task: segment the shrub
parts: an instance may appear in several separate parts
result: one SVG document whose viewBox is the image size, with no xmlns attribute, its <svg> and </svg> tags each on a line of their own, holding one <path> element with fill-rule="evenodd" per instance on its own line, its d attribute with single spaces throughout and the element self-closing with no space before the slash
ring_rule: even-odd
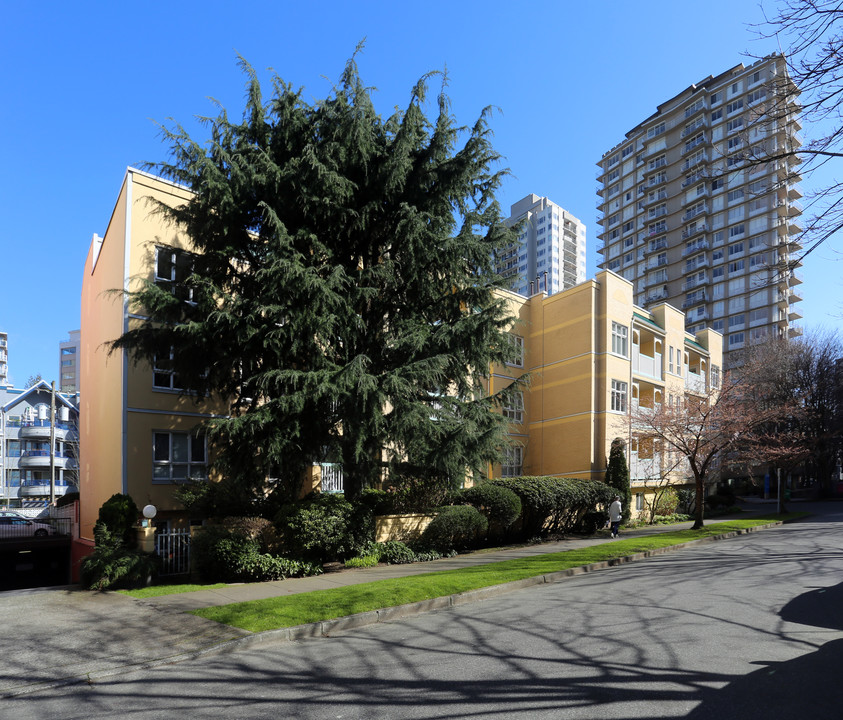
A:
<svg viewBox="0 0 843 720">
<path fill-rule="evenodd" d="M 346 560 L 344 564 L 346 568 L 362 568 L 373 567 L 377 565 L 379 561 L 378 557 L 375 555 L 363 555 Z"/>
<path fill-rule="evenodd" d="M 668 487 L 659 495 L 653 515 L 666 516 L 670 516 L 676 513 L 679 503 L 679 496 L 675 489 Z"/>
<path fill-rule="evenodd" d="M 156 556 L 128 547 L 119 535 L 112 533 L 104 523 L 98 521 L 94 528 L 96 546 L 93 553 L 85 557 L 80 564 L 80 579 L 83 586 L 93 590 L 103 590 L 114 587 L 130 588 L 148 584 L 158 573 L 158 560 Z"/>
<path fill-rule="evenodd" d="M 435 477 L 403 476 L 397 480 L 397 485 L 389 487 L 386 492 L 391 504 L 391 512 L 398 513 L 427 512 L 431 509 L 445 504 L 451 491 L 450 487 L 442 478 Z"/>
<path fill-rule="evenodd" d="M 692 488 L 677 488 L 678 509 L 680 513 L 690 515 L 694 512 L 696 501 L 696 491 Z"/>
<path fill-rule="evenodd" d="M 315 562 L 322 562 L 345 559 L 354 555 L 374 537 L 374 513 L 366 503 L 349 503 L 343 495 L 314 493 L 301 501 L 283 506 L 275 518 L 275 525 L 279 535 L 284 554 Z"/>
<path fill-rule="evenodd" d="M 491 528 L 507 529 L 520 516 L 522 509 L 522 504 L 518 495 L 509 488 L 489 483 L 485 483 L 460 491 L 457 495 L 457 499 L 474 507 L 483 512 L 487 519 Z"/>
<path fill-rule="evenodd" d="M 134 542 L 133 531 L 141 514 L 136 504 L 130 496 L 116 493 L 103 503 L 99 511 L 97 523 L 105 526 L 111 534 L 118 537 L 126 545 L 130 545 Z"/>
<path fill-rule="evenodd" d="M 258 518 L 227 518 L 225 524 L 204 526 L 193 538 L 192 548 L 197 568 L 203 580 L 209 582 L 257 582 L 277 580 L 287 577 L 312 575 L 320 573 L 322 569 L 309 563 L 299 562 L 261 551 L 261 537 L 267 526 Z"/>
<path fill-rule="evenodd" d="M 416 556 L 412 549 L 405 544 L 399 541 L 387 541 L 383 543 L 376 543 L 377 553 L 380 561 L 389 564 L 404 564 L 411 563 L 416 561 Z"/>
<path fill-rule="evenodd" d="M 417 543 L 420 548 L 431 549 L 441 552 L 452 550 L 463 550 L 472 547 L 476 542 L 478 537 L 485 533 L 488 528 L 488 521 L 477 509 L 469 505 L 444 507 L 424 530 Z"/>
<path fill-rule="evenodd" d="M 616 493 L 614 489 L 602 482 L 558 477 L 543 477 L 528 476 L 517 478 L 503 478 L 490 481 L 490 483 L 511 489 L 522 501 L 522 518 L 520 533 L 522 537 L 529 538 L 545 532 L 570 531 L 575 528 L 586 513 L 609 504 Z"/>
</svg>

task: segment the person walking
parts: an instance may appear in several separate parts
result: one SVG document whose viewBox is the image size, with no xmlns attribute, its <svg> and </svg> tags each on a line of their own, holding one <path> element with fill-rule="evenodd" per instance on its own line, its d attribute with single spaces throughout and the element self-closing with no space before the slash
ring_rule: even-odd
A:
<svg viewBox="0 0 843 720">
<path fill-rule="evenodd" d="M 619 535 L 619 530 L 623 512 L 620 500 L 620 496 L 616 495 L 613 501 L 609 507 L 609 518 L 612 538 L 617 538 Z"/>
</svg>

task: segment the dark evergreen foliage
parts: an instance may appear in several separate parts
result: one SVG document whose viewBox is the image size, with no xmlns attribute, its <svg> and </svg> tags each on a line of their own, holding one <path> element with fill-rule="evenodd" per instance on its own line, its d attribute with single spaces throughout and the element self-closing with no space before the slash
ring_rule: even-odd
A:
<svg viewBox="0 0 843 720">
<path fill-rule="evenodd" d="M 415 85 L 406 108 L 384 119 L 377 114 L 352 57 L 331 96 L 312 104 L 276 75 L 270 100 L 265 100 L 253 68 L 241 62 L 249 79 L 243 120 L 231 120 L 226 111 L 205 120 L 211 136 L 208 145 L 193 140 L 182 127 L 164 131 L 173 158 L 151 168 L 194 192 L 189 204 L 159 210 L 192 237 L 196 252 L 179 287 L 147 285 L 131 296 L 132 307 L 153 321 L 128 331 L 113 346 L 148 361 L 175 348 L 174 369 L 190 394 L 219 396 L 232 404 L 231 418 L 215 420 L 208 429 L 217 452 L 219 469 L 240 491 L 257 491 L 271 475 L 287 497 L 295 497 L 304 469 L 314 461 L 342 462 L 346 494 L 353 496 L 388 473 L 393 485 L 405 477 L 427 477 L 457 487 L 468 472 L 481 476 L 506 442 L 506 420 L 496 411 L 507 391 L 488 397 L 481 382 L 491 363 L 505 361 L 515 351 L 502 332 L 510 321 L 504 303 L 492 293 L 502 283 L 493 270 L 494 253 L 514 239 L 494 197 L 504 173 L 491 143 L 486 110 L 472 127 L 457 127 L 443 90 L 437 97 L 435 118 L 425 115 L 428 76 Z"/>
<path fill-rule="evenodd" d="M 623 511 L 623 518 L 624 522 L 629 520 L 631 513 L 630 505 L 632 496 L 630 485 L 630 477 L 625 452 L 625 444 L 622 438 L 617 437 L 612 441 L 605 479 L 606 484 L 612 487 L 620 497 Z"/>
</svg>

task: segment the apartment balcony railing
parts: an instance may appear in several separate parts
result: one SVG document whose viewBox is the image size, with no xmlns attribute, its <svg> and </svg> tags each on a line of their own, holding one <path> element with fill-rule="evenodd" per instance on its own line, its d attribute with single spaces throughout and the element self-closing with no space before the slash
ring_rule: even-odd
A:
<svg viewBox="0 0 843 720">
<path fill-rule="evenodd" d="M 666 287 L 659 290 L 652 291 L 644 297 L 644 303 L 647 304 L 658 301 L 664 299 L 668 298 L 668 293 Z"/>
<path fill-rule="evenodd" d="M 703 163 L 707 163 L 709 159 L 709 156 L 707 152 L 703 152 L 691 158 L 686 159 L 683 165 L 683 170 L 687 170 L 692 169 Z"/>
<path fill-rule="evenodd" d="M 682 304 L 682 308 L 686 309 L 706 302 L 706 297 L 704 293 L 696 294 L 697 295 L 688 296 Z"/>
<path fill-rule="evenodd" d="M 709 211 L 707 204 L 703 204 L 702 206 L 692 208 L 686 211 L 683 216 L 683 221 L 688 221 L 698 216 L 703 214 L 707 214 Z"/>
<path fill-rule="evenodd" d="M 690 371 L 686 373 L 685 382 L 685 389 L 696 394 L 704 394 L 707 386 L 706 375 L 703 373 L 694 373 Z"/>
<path fill-rule="evenodd" d="M 690 152 L 691 152 L 700 147 L 709 144 L 709 141 L 706 133 L 703 133 L 701 137 L 695 140 L 690 141 L 685 144 L 682 151 L 681 155 L 683 156 Z"/>
<path fill-rule="evenodd" d="M 634 347 L 632 356 L 633 372 L 642 375 L 661 380 L 662 378 L 662 357 L 661 353 L 655 353 L 653 357 L 642 353 Z"/>
<path fill-rule="evenodd" d="M 51 492 L 49 480 L 34 480 L 22 482 L 20 488 L 20 497 L 50 496 Z M 53 487 L 55 496 L 62 496 L 70 492 L 76 491 L 76 486 L 66 482 L 62 483 L 58 477 Z"/>
<path fill-rule="evenodd" d="M 30 450 L 22 452 L 18 462 L 19 468 L 49 468 L 51 464 L 50 452 L 47 450 Z M 75 469 L 77 466 L 77 461 L 75 457 L 57 453 L 54 457 L 54 467 L 61 469 Z"/>
<path fill-rule="evenodd" d="M 705 285 L 709 283 L 709 279 L 707 275 L 701 278 L 697 277 L 688 280 L 683 284 L 682 289 L 684 291 L 688 291 L 701 286 Z"/>
<path fill-rule="evenodd" d="M 704 239 L 701 239 L 696 241 L 692 244 L 685 247 L 682 252 L 682 257 L 686 257 L 686 256 L 702 250 L 706 250 L 710 247 L 708 241 Z M 691 231 L 683 231 L 683 239 L 686 239 L 700 232 L 705 230 L 705 225 L 703 225 L 701 230 L 699 229 Z"/>
<path fill-rule="evenodd" d="M 702 128 L 706 128 L 708 125 L 707 117 L 703 116 L 697 119 L 697 121 L 682 130 L 680 137 L 684 139 L 686 137 L 697 131 L 698 129 Z"/>
<path fill-rule="evenodd" d="M 682 182 L 681 187 L 684 188 L 689 186 L 697 182 L 702 178 L 702 174 L 697 173 L 692 176 L 688 177 Z"/>
<path fill-rule="evenodd" d="M 668 262 L 667 257 L 659 257 L 657 258 L 648 260 L 646 267 L 647 270 L 651 270 L 660 267 L 667 266 Z"/>
<path fill-rule="evenodd" d="M 691 262 L 685 264 L 685 274 L 692 273 L 702 268 L 708 267 L 709 263 L 708 259 L 703 256 L 696 258 Z"/>
</svg>

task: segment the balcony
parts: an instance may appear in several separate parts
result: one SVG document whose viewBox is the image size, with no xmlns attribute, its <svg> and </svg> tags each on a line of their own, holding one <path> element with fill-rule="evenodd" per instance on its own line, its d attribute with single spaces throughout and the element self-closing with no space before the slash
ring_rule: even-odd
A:
<svg viewBox="0 0 843 720">
<path fill-rule="evenodd" d="M 688 136 L 695 132 L 701 128 L 705 128 L 708 126 L 708 122 L 707 117 L 703 116 L 698 118 L 694 123 L 683 129 L 683 130 L 679 136 L 683 139 Z"/>
<path fill-rule="evenodd" d="M 687 171 L 702 164 L 709 162 L 709 156 L 707 152 L 703 152 L 693 157 L 686 159 L 683 165 L 683 170 Z"/>
<path fill-rule="evenodd" d="M 30 450 L 22 453 L 18 462 L 20 469 L 40 469 L 49 468 L 51 464 L 50 452 L 47 450 Z M 75 457 L 56 453 L 54 457 L 54 467 L 58 469 L 75 469 L 78 465 Z"/>
<path fill-rule="evenodd" d="M 669 296 L 665 285 L 662 289 L 652 291 L 644 297 L 643 301 L 645 305 L 665 299 Z"/>
<path fill-rule="evenodd" d="M 668 262 L 666 257 L 657 257 L 659 258 L 651 259 L 647 262 L 646 267 L 647 270 L 651 270 L 660 267 L 667 266 Z"/>
<path fill-rule="evenodd" d="M 19 423 L 14 423 L 20 428 L 19 437 L 23 439 L 32 439 L 49 440 L 51 433 L 51 429 L 49 420 L 36 420 L 32 421 L 22 421 Z M 75 441 L 77 436 L 76 428 L 73 424 L 65 422 L 57 422 L 55 426 L 55 439 L 62 440 Z"/>
<path fill-rule="evenodd" d="M 787 196 L 789 200 L 797 200 L 803 197 L 803 194 L 799 188 L 795 186 L 792 186 L 787 188 Z"/>
<path fill-rule="evenodd" d="M 690 141 L 685 144 L 681 153 L 682 157 L 683 156 L 701 146 L 709 144 L 709 141 L 706 133 L 703 133 L 701 137 L 695 140 Z"/>
<path fill-rule="evenodd" d="M 638 481 L 659 480 L 661 477 L 662 469 L 661 456 L 658 452 L 651 457 L 640 458 L 637 452 L 630 453 L 630 466 L 629 468 L 631 481 Z"/>
<path fill-rule="evenodd" d="M 20 497 L 49 497 L 51 493 L 49 481 L 37 480 L 32 481 L 27 481 L 22 483 L 20 489 Z M 70 492 L 76 492 L 76 486 L 68 484 L 60 484 L 57 481 L 54 486 L 54 493 L 56 497 L 62 496 Z"/>
<path fill-rule="evenodd" d="M 709 280 L 708 276 L 705 276 L 701 278 L 698 277 L 690 279 L 685 282 L 682 287 L 683 292 L 685 292 L 701 286 L 709 284 Z"/>
<path fill-rule="evenodd" d="M 683 216 L 683 222 L 688 221 L 700 215 L 705 214 L 709 212 L 707 205 L 705 202 L 702 206 L 689 209 Z"/>
<path fill-rule="evenodd" d="M 688 371 L 685 378 L 685 389 L 690 392 L 697 394 L 704 394 L 706 391 L 706 376 L 702 373 L 695 373 Z"/>
<path fill-rule="evenodd" d="M 705 293 L 699 293 L 687 297 L 685 301 L 683 301 L 682 305 L 682 309 L 687 309 L 706 302 L 706 297 Z"/>
<path fill-rule="evenodd" d="M 709 249 L 709 245 L 708 241 L 704 239 L 701 239 L 696 241 L 692 244 L 685 247 L 682 252 L 682 257 L 685 257 L 696 252 Z M 687 239 L 700 232 L 704 232 L 706 228 L 704 224 L 701 227 L 692 231 L 688 230 L 683 231 L 683 239 Z"/>
<path fill-rule="evenodd" d="M 655 353 L 654 356 L 649 356 L 640 352 L 636 346 L 633 346 L 632 361 L 634 373 L 661 380 L 662 378 L 662 357 L 661 353 Z"/>
</svg>

